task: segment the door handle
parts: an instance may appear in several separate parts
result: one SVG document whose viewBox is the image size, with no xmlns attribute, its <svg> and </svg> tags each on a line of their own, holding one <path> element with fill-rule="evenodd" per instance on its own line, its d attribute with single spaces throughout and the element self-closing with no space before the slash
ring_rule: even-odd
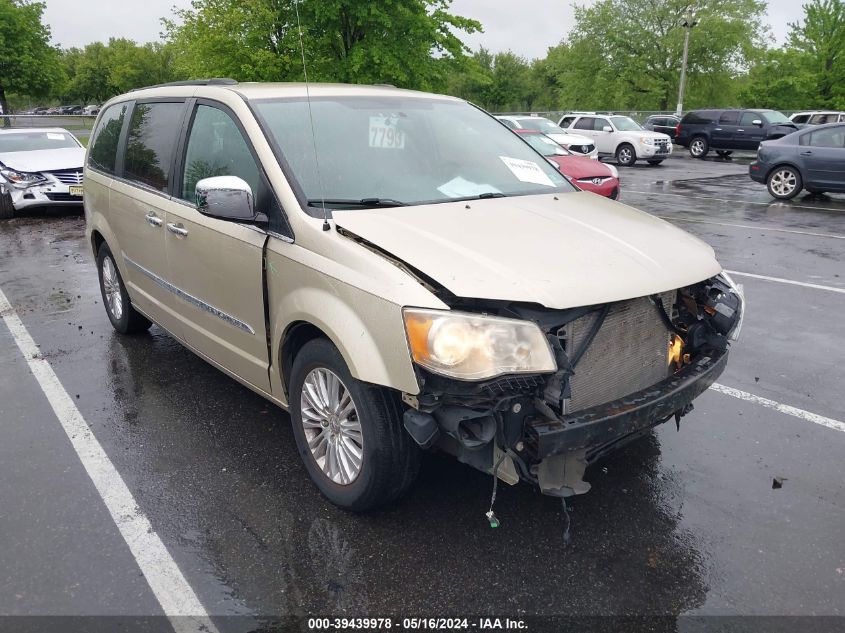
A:
<svg viewBox="0 0 845 633">
<path fill-rule="evenodd" d="M 714 131 L 722 131 L 722 128 L 714 128 Z"/>
<path fill-rule="evenodd" d="M 808 150 L 808 151 L 801 152 L 801 155 L 804 156 L 808 156 L 812 155 L 812 151 Z"/>
<path fill-rule="evenodd" d="M 743 132 L 746 130 L 742 129 L 737 129 L 737 132 Z"/>
<path fill-rule="evenodd" d="M 167 228 L 170 232 L 180 237 L 186 237 L 189 231 L 180 225 L 173 223 L 168 223 Z"/>
<path fill-rule="evenodd" d="M 151 225 L 155 227 L 159 227 L 163 225 L 163 220 L 155 215 L 153 212 L 148 212 L 145 216 L 146 221 Z"/>
</svg>

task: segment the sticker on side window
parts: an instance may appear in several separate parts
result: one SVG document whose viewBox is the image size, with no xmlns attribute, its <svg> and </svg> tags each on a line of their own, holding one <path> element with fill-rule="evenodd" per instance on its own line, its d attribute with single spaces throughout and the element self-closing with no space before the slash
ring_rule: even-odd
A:
<svg viewBox="0 0 845 633">
<path fill-rule="evenodd" d="M 555 185 L 545 172 L 542 170 L 538 164 L 532 161 L 512 158 L 503 156 L 498 156 L 519 181 L 554 187 Z"/>
<path fill-rule="evenodd" d="M 51 133 L 47 132 L 47 138 L 50 140 L 65 140 L 65 135 L 61 133 Z"/>
<path fill-rule="evenodd" d="M 398 149 L 404 149 L 405 143 L 405 135 L 403 131 L 398 128 L 398 117 L 371 116 L 369 120 L 369 146 L 375 148 Z"/>
</svg>

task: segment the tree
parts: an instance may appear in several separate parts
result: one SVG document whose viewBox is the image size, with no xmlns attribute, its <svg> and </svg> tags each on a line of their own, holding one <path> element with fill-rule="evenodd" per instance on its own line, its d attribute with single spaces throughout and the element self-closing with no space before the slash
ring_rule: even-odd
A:
<svg viewBox="0 0 845 633">
<path fill-rule="evenodd" d="M 386 0 L 376 3 L 365 0 L 300 0 L 298 7 L 310 80 L 356 83 L 389 83 L 408 88 L 435 89 L 445 83 L 453 62 L 464 59 L 466 50 L 455 31 L 473 32 L 480 29 L 480 23 L 449 13 L 450 0 Z M 176 19 L 164 21 L 167 39 L 179 52 L 175 59 L 177 71 L 191 77 L 226 76 L 241 80 L 301 80 L 303 76 L 295 0 L 194 0 L 190 9 L 174 11 Z"/>
<path fill-rule="evenodd" d="M 62 74 L 58 50 L 50 44 L 50 28 L 42 23 L 44 3 L 25 0 L 0 0 L 0 107 L 4 113 L 8 113 L 7 92 L 12 92 L 38 96 L 47 95 L 62 79 Z"/>
<path fill-rule="evenodd" d="M 845 107 L 845 5 L 842 0 L 814 0 L 804 6 L 804 23 L 790 23 L 789 48 L 796 52 L 809 77 L 816 87 L 816 105 L 820 107 Z"/>
<path fill-rule="evenodd" d="M 741 73 L 754 61 L 765 43 L 766 31 L 761 22 L 767 5 L 761 0 L 600 0 L 590 7 L 575 5 L 576 25 L 564 42 L 549 52 L 547 63 L 539 69 L 544 85 L 556 91 L 560 103 L 566 107 L 667 110 L 674 105 L 677 94 L 684 36 L 683 19 L 692 15 L 699 21 L 691 33 L 688 68 L 688 84 L 690 97 L 715 92 L 712 88 L 730 86 L 728 79 Z"/>
</svg>

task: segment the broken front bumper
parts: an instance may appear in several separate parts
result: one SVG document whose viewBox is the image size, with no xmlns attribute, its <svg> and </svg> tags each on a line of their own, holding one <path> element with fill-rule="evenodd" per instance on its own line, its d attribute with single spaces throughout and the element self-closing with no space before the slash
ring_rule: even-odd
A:
<svg viewBox="0 0 845 633">
<path fill-rule="evenodd" d="M 612 445 L 668 419 L 676 412 L 680 413 L 697 397 L 713 384 L 726 367 L 728 352 L 724 350 L 711 352 L 697 359 L 669 378 L 648 388 L 617 400 L 560 417 L 554 420 L 539 418 L 528 422 L 525 432 L 525 449 L 536 459 L 541 460 L 547 457 L 580 450 L 595 454 Z"/>
</svg>

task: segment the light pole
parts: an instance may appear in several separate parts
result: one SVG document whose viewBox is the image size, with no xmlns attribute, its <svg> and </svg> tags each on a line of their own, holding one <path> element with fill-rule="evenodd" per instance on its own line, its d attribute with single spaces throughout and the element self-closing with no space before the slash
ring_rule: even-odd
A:
<svg viewBox="0 0 845 633">
<path fill-rule="evenodd" d="M 675 116 L 681 117 L 683 102 L 686 78 L 686 72 L 688 55 L 689 41 L 691 29 L 698 24 L 698 20 L 690 17 L 682 19 L 681 26 L 685 29 L 684 44 L 680 80 L 678 100 Z"/>
</svg>

